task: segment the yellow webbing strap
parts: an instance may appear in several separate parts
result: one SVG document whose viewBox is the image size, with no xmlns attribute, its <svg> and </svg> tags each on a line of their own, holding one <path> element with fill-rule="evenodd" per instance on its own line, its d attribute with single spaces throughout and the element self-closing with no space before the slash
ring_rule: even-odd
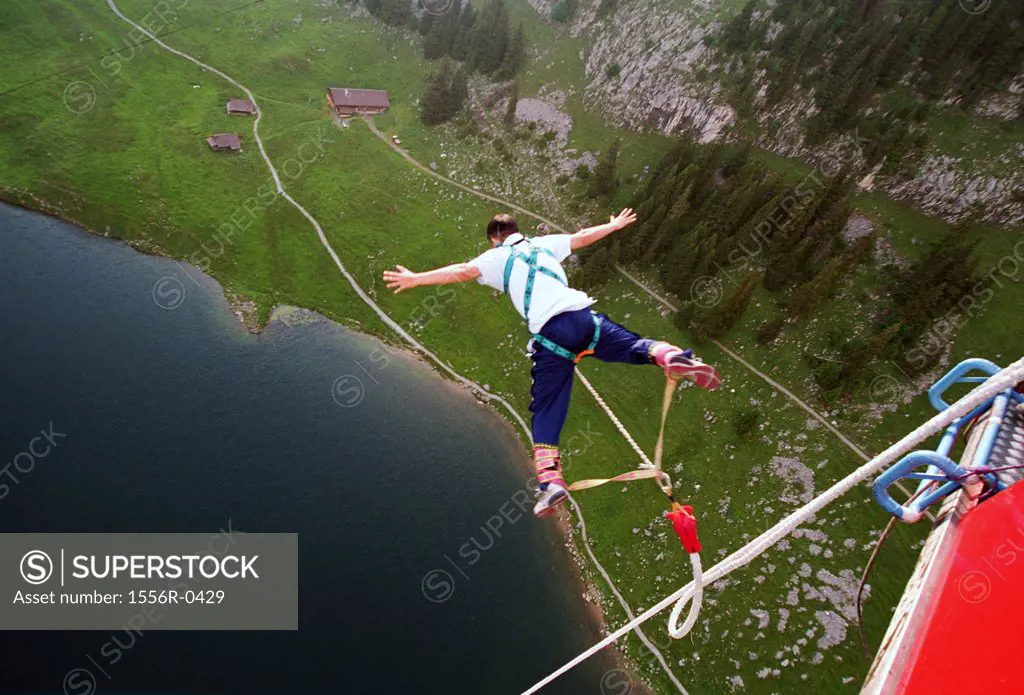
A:
<svg viewBox="0 0 1024 695">
<path fill-rule="evenodd" d="M 673 395 L 678 381 L 667 376 L 663 397 L 660 428 L 654 455 L 653 466 L 646 466 L 630 472 L 606 479 L 595 479 L 583 480 L 572 483 L 569 487 L 569 491 L 576 491 L 588 489 L 614 482 L 626 482 L 645 479 L 656 479 L 662 491 L 671 498 L 672 494 L 672 485 L 669 476 L 662 471 L 662 461 L 664 446 L 664 438 L 668 412 L 671 406 Z M 599 404 L 608 412 L 607 405 L 599 400 Z"/>
</svg>

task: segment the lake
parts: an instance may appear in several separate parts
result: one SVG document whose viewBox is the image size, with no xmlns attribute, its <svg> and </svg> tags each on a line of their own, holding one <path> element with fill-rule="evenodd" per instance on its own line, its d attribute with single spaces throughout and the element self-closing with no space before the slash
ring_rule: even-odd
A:
<svg viewBox="0 0 1024 695">
<path fill-rule="evenodd" d="M 289 532 L 299 533 L 299 627 L 296 632 L 3 632 L 2 692 L 67 693 L 518 693 L 600 637 L 556 525 L 532 519 L 526 497 L 527 455 L 508 422 L 410 355 L 312 314 L 293 310 L 258 335 L 248 334 L 232 314 L 217 283 L 190 266 L 146 255 L 40 214 L 0 205 L 0 465 L 6 466 L 42 431 L 51 430 L 55 445 L 25 473 L 8 469 L 7 492 L 0 501 L 0 530 L 7 532 Z M 601 693 L 601 681 L 615 663 L 608 656 L 590 661 L 544 693 Z"/>
</svg>

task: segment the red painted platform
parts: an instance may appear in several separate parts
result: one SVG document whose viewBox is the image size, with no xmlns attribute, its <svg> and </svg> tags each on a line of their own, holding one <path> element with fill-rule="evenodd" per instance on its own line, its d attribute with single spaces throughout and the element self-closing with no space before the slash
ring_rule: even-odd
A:
<svg viewBox="0 0 1024 695">
<path fill-rule="evenodd" d="M 988 695 L 1024 694 L 1024 484 L 1017 484 L 976 507 L 961 519 L 954 535 L 950 558 L 942 585 L 925 612 L 927 619 L 918 629 L 913 651 L 896 690 L 904 695 L 936 695 L 948 693 L 984 693 Z"/>
</svg>

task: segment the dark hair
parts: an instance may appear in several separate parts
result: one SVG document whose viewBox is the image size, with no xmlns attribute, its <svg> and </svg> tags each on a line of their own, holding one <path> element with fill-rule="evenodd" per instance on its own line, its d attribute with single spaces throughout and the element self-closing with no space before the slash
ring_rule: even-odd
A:
<svg viewBox="0 0 1024 695">
<path fill-rule="evenodd" d="M 495 238 L 502 241 L 509 236 L 519 231 L 517 222 L 513 216 L 503 212 L 492 217 L 487 226 L 486 232 L 488 239 Z"/>
</svg>

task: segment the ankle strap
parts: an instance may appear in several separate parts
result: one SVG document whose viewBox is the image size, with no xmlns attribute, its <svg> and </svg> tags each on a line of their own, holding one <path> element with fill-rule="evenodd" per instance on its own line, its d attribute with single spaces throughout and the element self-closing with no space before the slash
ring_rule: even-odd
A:
<svg viewBox="0 0 1024 695">
<path fill-rule="evenodd" d="M 544 445 L 540 446 L 535 446 L 533 450 L 533 455 L 535 467 L 538 472 L 553 469 L 559 468 L 559 452 L 557 448 Z"/>
</svg>

